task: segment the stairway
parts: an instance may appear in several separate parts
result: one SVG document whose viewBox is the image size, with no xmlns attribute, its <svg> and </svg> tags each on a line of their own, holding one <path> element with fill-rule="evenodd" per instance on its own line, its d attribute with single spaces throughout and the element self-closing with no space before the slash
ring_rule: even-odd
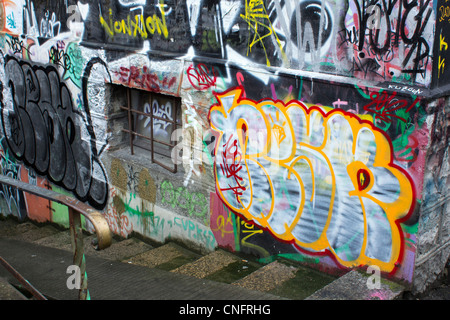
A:
<svg viewBox="0 0 450 320">
<path fill-rule="evenodd" d="M 87 264 L 88 280 L 96 276 L 89 272 L 91 259 L 98 258 L 120 267 L 133 266 L 140 272 L 166 272 L 160 276 L 165 278 L 170 275 L 179 279 L 191 278 L 214 283 L 227 285 L 226 288 L 241 289 L 247 293 L 254 292 L 260 292 L 265 298 L 302 300 L 335 280 L 335 278 L 311 269 L 300 266 L 286 260 L 277 260 L 267 264 L 261 264 L 251 257 L 234 254 L 220 249 L 205 255 L 200 254 L 173 242 L 160 245 L 151 244 L 134 237 L 127 239 L 114 239 L 111 247 L 101 251 L 96 251 L 89 245 L 93 236 L 85 235 L 85 253 L 87 257 Z M 40 225 L 31 222 L 19 223 L 12 219 L 0 220 L 0 237 L 13 241 L 27 242 L 31 245 L 51 249 L 64 250 L 67 254 L 71 254 L 70 234 L 68 230 L 61 230 L 50 224 Z M 133 274 L 125 281 L 132 281 Z"/>
</svg>

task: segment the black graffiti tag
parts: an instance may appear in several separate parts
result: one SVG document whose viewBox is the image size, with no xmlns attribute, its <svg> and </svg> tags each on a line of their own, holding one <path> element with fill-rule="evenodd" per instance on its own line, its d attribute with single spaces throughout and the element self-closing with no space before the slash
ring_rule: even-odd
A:
<svg viewBox="0 0 450 320">
<path fill-rule="evenodd" d="M 20 61 L 13 57 L 7 57 L 5 61 L 6 85 L 11 89 L 12 101 L 8 106 L 3 100 L 1 116 L 3 127 L 8 145 L 14 157 L 36 170 L 38 174 L 47 176 L 52 182 L 72 192 L 82 201 L 87 201 L 96 208 L 102 208 L 106 205 L 107 191 L 106 175 L 95 151 L 90 144 L 95 143 L 95 134 L 89 129 L 85 119 L 90 119 L 89 111 L 84 115 L 78 110 L 74 109 L 73 102 L 69 89 L 60 79 L 58 72 L 53 66 L 32 66 L 28 62 Z M 89 137 L 83 139 L 82 132 L 88 132 Z"/>
</svg>

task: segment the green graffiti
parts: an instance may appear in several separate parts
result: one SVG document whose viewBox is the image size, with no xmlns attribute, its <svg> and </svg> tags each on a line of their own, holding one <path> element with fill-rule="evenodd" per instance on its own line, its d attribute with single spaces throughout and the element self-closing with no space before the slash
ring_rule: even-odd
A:
<svg viewBox="0 0 450 320">
<path fill-rule="evenodd" d="M 308 257 L 304 255 L 297 253 L 280 253 L 282 254 L 278 254 L 258 259 L 259 264 L 260 263 L 267 264 L 272 262 L 278 259 L 279 258 L 284 258 L 289 260 L 298 262 L 315 264 L 319 264 L 320 262 L 319 258 L 316 258 Z"/>
<path fill-rule="evenodd" d="M 70 43 L 67 47 L 66 54 L 64 59 L 65 67 L 65 72 L 63 78 L 65 80 L 70 79 L 77 87 L 81 88 L 81 82 L 84 59 L 81 51 L 79 47 L 76 43 Z"/>
<path fill-rule="evenodd" d="M 187 210 L 189 216 L 194 216 L 203 218 L 207 224 L 208 202 L 206 198 L 202 193 L 198 192 L 189 192 L 188 188 L 182 187 L 175 188 L 171 182 L 167 180 L 164 180 L 161 185 L 162 203 L 170 205 L 173 208 L 177 207 L 183 209 Z"/>
</svg>

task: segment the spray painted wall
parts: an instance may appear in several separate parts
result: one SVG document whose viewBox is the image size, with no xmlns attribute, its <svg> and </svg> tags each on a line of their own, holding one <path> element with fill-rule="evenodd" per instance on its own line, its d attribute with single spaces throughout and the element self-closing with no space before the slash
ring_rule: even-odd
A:
<svg viewBox="0 0 450 320">
<path fill-rule="evenodd" d="M 331 1 L 161 0 L 71 1 L 58 2 L 14 0 L 0 2 L 0 36 L 1 121 L 1 170 L 4 175 L 72 195 L 102 211 L 114 233 L 126 237 L 135 232 L 162 243 L 174 238 L 209 252 L 218 247 L 253 254 L 268 262 L 280 255 L 335 274 L 357 267 L 377 266 L 387 275 L 410 284 L 435 251 L 443 262 L 448 256 L 449 111 L 446 87 L 449 78 L 446 66 L 448 11 L 443 1 Z M 181 98 L 181 135 L 168 137 L 177 144 L 174 152 L 184 152 L 175 160 L 183 170 L 173 174 L 152 163 L 147 155 L 130 155 L 127 135 L 121 130 L 127 127 L 127 114 L 119 106 L 126 104 L 125 88 L 133 88 Z M 66 224 L 64 208 L 1 186 L 1 214 Z M 155 110 L 163 116 L 167 106 Z"/>
</svg>

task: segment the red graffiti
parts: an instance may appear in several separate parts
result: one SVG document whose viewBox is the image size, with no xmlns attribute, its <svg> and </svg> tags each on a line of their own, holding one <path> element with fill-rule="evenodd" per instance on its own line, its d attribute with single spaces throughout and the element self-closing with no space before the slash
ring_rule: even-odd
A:
<svg viewBox="0 0 450 320">
<path fill-rule="evenodd" d="M 385 90 L 381 92 L 376 92 L 371 94 L 370 97 L 372 101 L 364 106 L 364 110 L 375 113 L 376 117 L 385 122 L 391 123 L 393 117 L 406 123 L 406 119 L 398 116 L 396 112 L 403 108 L 408 107 L 405 112 L 410 112 L 412 108 L 416 106 L 420 99 L 417 97 L 412 104 L 408 106 L 408 102 L 404 99 L 400 99 L 396 98 L 397 92 L 393 92 L 390 96 Z"/>
<path fill-rule="evenodd" d="M 165 77 L 161 80 L 156 74 L 150 72 L 147 66 L 140 68 L 133 66 L 129 67 L 131 68 L 120 67 L 118 71 L 113 69 L 113 73 L 118 77 L 118 81 L 125 84 L 129 86 L 136 86 L 136 87 L 156 92 L 164 91 L 172 88 L 177 81 L 177 77 Z"/>
<path fill-rule="evenodd" d="M 367 170 L 363 169 L 359 169 L 357 173 L 357 179 L 358 187 L 359 191 L 362 191 L 366 189 L 369 185 L 371 181 L 370 179 L 370 175 Z"/>
<path fill-rule="evenodd" d="M 237 197 L 243 194 L 241 193 L 247 189 L 239 183 L 244 179 L 237 175 L 242 168 L 241 161 L 241 154 L 238 150 L 237 139 L 233 139 L 233 135 L 232 134 L 224 146 L 224 150 L 222 153 L 222 164 L 219 164 L 223 174 L 228 178 L 232 177 L 237 184 L 234 186 L 228 185 L 228 188 L 221 188 L 222 191 L 232 190 Z"/>
<path fill-rule="evenodd" d="M 212 76 L 210 75 L 210 71 L 207 66 L 203 64 L 199 64 L 196 68 L 192 65 L 187 69 L 187 73 L 188 79 L 191 84 L 195 89 L 200 90 L 205 90 L 211 87 L 215 86 L 216 80 L 217 79 L 214 68 L 213 66 L 211 70 Z"/>
</svg>

